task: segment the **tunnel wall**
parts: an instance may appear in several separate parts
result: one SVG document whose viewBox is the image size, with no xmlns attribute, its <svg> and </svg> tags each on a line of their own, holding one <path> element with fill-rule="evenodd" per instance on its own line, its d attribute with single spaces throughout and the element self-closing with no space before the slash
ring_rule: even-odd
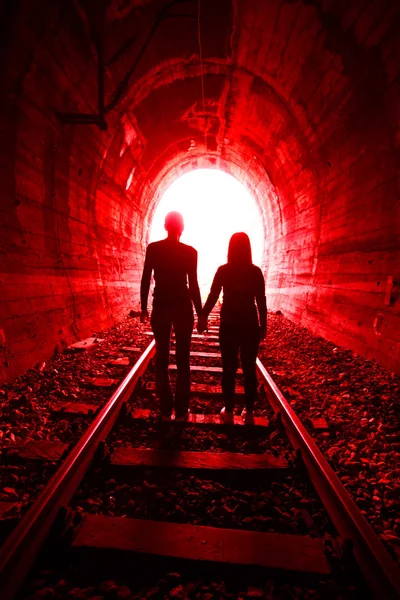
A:
<svg viewBox="0 0 400 600">
<path fill-rule="evenodd" d="M 275 30 L 273 36 L 258 24 L 263 23 L 261 7 L 253 3 L 254 10 L 242 14 L 247 20 L 240 29 L 245 37 L 240 44 L 253 59 L 253 73 L 264 73 L 263 79 L 280 94 L 291 112 L 281 125 L 266 128 L 264 140 L 270 151 L 264 151 L 262 159 L 280 200 L 272 214 L 268 280 L 270 307 L 281 310 L 294 321 L 331 340 L 370 358 L 374 358 L 391 370 L 400 371 L 400 195 L 399 191 L 400 141 L 400 67 L 399 10 L 386 2 L 364 3 L 344 9 L 341 3 L 322 3 L 318 10 L 305 4 L 297 13 L 293 5 L 281 3 L 275 23 L 283 28 L 286 52 L 282 50 Z M 265 83 L 258 86 L 265 101 L 271 94 Z M 259 100 L 253 103 L 253 111 L 266 115 Z M 296 51 L 300 53 L 298 67 L 292 59 Z M 280 70 L 279 83 L 274 82 L 274 73 Z M 271 48 L 267 53 L 254 47 Z M 264 45 L 256 35 L 267 38 Z"/>
<path fill-rule="evenodd" d="M 307 0 L 293 1 L 226 0 L 202 2 L 203 64 L 199 66 L 196 20 L 167 19 L 144 53 L 131 80 L 126 76 L 153 19 L 164 1 L 126 3 L 123 16 L 118 3 L 110 1 L 107 16 L 105 86 L 112 109 L 107 113 L 108 131 L 101 131 L 94 125 L 62 125 L 57 112 L 97 112 L 97 59 L 87 16 L 102 3 L 85 0 L 62 2 L 25 0 L 24 6 L 0 0 L 1 54 L 1 216 L 0 379 L 9 379 L 69 342 L 120 320 L 132 307 L 137 309 L 140 272 L 151 213 L 163 175 L 172 165 L 176 175 L 199 164 L 196 158 L 206 154 L 211 166 L 223 168 L 247 183 L 260 204 L 268 233 L 266 267 L 269 306 L 323 336 L 378 361 L 390 369 L 400 371 L 399 225 L 400 221 L 399 186 L 400 8 L 386 1 L 351 3 Z M 204 75 L 205 103 L 201 101 L 200 73 Z M 130 35 L 134 45 L 120 53 Z M 388 277 L 395 279 L 389 295 Z"/>
<path fill-rule="evenodd" d="M 208 125 L 207 136 L 208 149 L 218 165 L 218 155 L 234 164 L 241 161 L 249 179 L 258 180 L 261 169 L 268 184 L 253 188 L 259 202 L 265 206 L 266 228 L 269 232 L 266 265 L 269 306 L 316 333 L 370 358 L 374 358 L 392 370 L 400 370 L 400 320 L 399 273 L 400 269 L 399 136 L 399 65 L 400 41 L 396 33 L 399 22 L 399 11 L 379 2 L 372 6 L 366 2 L 353 9 L 336 3 L 318 7 L 318 3 L 271 2 L 268 6 L 255 0 L 237 3 L 236 27 L 231 44 L 236 55 L 235 65 L 225 65 L 210 52 L 203 67 Z M 145 76 L 133 87 L 128 104 L 145 130 L 148 142 L 144 156 L 152 179 L 178 155 L 186 166 L 190 162 L 187 150 L 190 133 L 204 116 L 194 100 L 198 91 L 196 66 L 176 60 L 173 73 L 170 58 L 160 51 L 155 72 Z M 172 124 L 186 119 L 189 125 L 181 143 L 171 147 Z M 160 106 L 169 117 L 168 121 L 156 122 L 153 115 Z M 177 100 L 187 96 L 190 109 L 183 116 Z"/>
<path fill-rule="evenodd" d="M 8 379 L 50 356 L 53 351 L 118 321 L 137 303 L 139 271 L 143 254 L 141 239 L 141 214 L 125 189 L 132 161 L 129 150 L 121 159 L 120 154 L 124 140 L 120 133 L 100 132 L 96 126 L 63 126 L 54 111 L 97 112 L 96 60 L 80 17 L 75 11 L 61 9 L 63 3 L 48 3 L 45 21 L 34 3 L 25 2 L 26 11 L 12 10 L 18 3 L 8 3 L 8 14 L 1 17 L 13 24 L 3 34 L 2 65 L 5 87 L 1 96 L 1 241 L 0 264 L 1 280 L 0 317 L 0 379 Z"/>
</svg>

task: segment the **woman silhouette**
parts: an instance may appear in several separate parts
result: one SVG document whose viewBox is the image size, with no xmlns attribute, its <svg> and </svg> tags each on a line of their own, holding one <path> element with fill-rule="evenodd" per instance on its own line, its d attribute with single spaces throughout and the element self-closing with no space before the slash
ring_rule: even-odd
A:
<svg viewBox="0 0 400 600">
<path fill-rule="evenodd" d="M 245 408 L 241 414 L 246 424 L 254 424 L 253 407 L 257 393 L 256 360 L 260 341 L 266 338 L 266 307 L 265 284 L 261 269 L 253 264 L 250 241 L 246 233 L 241 232 L 233 234 L 229 243 L 227 264 L 218 268 L 213 281 L 210 293 L 202 311 L 202 317 L 199 321 L 199 330 L 206 329 L 208 316 L 218 299 L 223 288 L 223 301 L 220 316 L 220 326 L 219 337 L 223 368 L 222 381 L 222 390 L 225 407 L 220 411 L 225 424 L 233 423 L 235 384 L 235 378 L 238 366 L 239 350 L 244 377 L 245 399 Z"/>
</svg>

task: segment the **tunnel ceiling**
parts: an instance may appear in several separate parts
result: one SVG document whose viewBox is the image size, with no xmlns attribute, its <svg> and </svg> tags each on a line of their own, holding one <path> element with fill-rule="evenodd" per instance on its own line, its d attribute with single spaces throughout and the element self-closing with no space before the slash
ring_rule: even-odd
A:
<svg viewBox="0 0 400 600">
<path fill-rule="evenodd" d="M 397 75 L 399 9 L 392 3 L 309 0 L 297 1 L 220 0 L 216 2 L 202 0 L 198 23 L 198 1 L 171 2 L 111 2 L 101 18 L 97 3 L 83 3 L 89 24 L 103 40 L 106 71 L 105 111 L 117 146 L 127 144 L 136 174 L 131 192 L 137 197 L 164 173 L 170 176 L 205 163 L 223 167 L 254 187 L 261 184 L 271 229 L 290 227 L 290 219 L 329 196 L 337 170 L 345 170 L 370 141 L 371 129 L 375 144 L 384 141 L 385 148 L 380 167 L 391 173 L 397 158 L 392 152 L 396 143 L 395 130 L 398 126 L 397 88 L 387 95 L 387 86 Z M 343 145 L 356 129 L 347 160 L 343 161 Z M 376 48 L 383 38 L 390 61 Z M 313 236 L 318 235 L 319 222 L 309 223 Z M 360 170 L 369 169 L 368 161 L 377 160 L 373 155 L 364 160 Z M 387 213 L 384 201 L 377 211 Z M 320 220 L 319 209 L 312 220 Z M 380 173 L 383 181 L 388 173 Z"/>
<path fill-rule="evenodd" d="M 393 64 L 383 65 L 375 49 L 387 27 L 391 24 L 393 38 L 398 38 L 396 22 L 390 21 L 400 10 L 381 3 L 312 0 L 294 1 L 222 0 L 201 2 L 200 29 L 202 61 L 200 65 L 197 15 L 198 2 L 188 1 L 180 2 L 114 2 L 108 6 L 102 35 L 107 69 L 105 104 L 111 123 L 123 115 L 128 133 L 131 125 L 138 138 L 138 162 L 144 171 L 156 176 L 164 164 L 179 155 L 183 162 L 205 151 L 218 158 L 244 157 L 247 164 L 250 156 L 260 160 L 273 186 L 289 192 L 292 180 L 305 171 L 303 185 L 312 184 L 318 170 L 334 169 L 337 142 L 344 128 L 351 132 L 353 121 L 361 114 L 366 124 L 380 115 L 381 135 L 388 133 L 397 117 L 395 111 L 391 114 L 384 93 L 387 80 L 396 75 Z M 94 12 L 88 3 L 86 9 L 88 16 Z M 203 73 L 204 105 L 202 95 L 201 73 Z"/>
<path fill-rule="evenodd" d="M 205 152 L 217 162 L 219 158 L 243 165 L 252 171 L 254 161 L 259 161 L 272 185 L 289 190 L 291 179 L 302 171 L 304 180 L 312 180 L 317 148 L 323 160 L 325 144 L 329 143 L 337 125 L 336 119 L 330 117 L 343 99 L 343 85 L 350 91 L 351 71 L 342 79 L 345 66 L 336 40 L 335 47 L 325 47 L 327 35 L 336 36 L 340 23 L 338 16 L 324 14 L 318 3 L 280 2 L 261 3 L 256 1 L 233 3 L 229 0 L 221 0 L 217 3 L 202 1 L 200 19 L 201 63 L 199 57 L 198 2 L 125 4 L 123 12 L 115 3 L 108 8 L 104 30 L 105 60 L 107 67 L 106 111 L 124 115 L 126 135 L 137 135 L 136 159 L 140 167 L 152 181 L 169 162 L 196 164 L 196 158 Z M 328 83 L 332 92 L 327 98 L 322 80 L 329 64 L 331 68 Z M 317 134 L 314 119 L 324 119 L 328 117 L 323 131 Z M 366 79 L 364 93 L 377 92 L 373 83 Z M 309 81 L 304 81 L 304 75 L 312 65 L 312 75 Z M 329 30 L 321 36 L 325 22 Z M 345 117 L 351 120 L 351 110 Z M 202 90 L 201 74 L 203 80 L 204 102 Z"/>
<path fill-rule="evenodd" d="M 153 211 L 162 190 L 174 178 L 195 167 L 212 166 L 231 172 L 250 188 L 261 209 L 267 234 L 266 274 L 271 308 L 281 308 L 288 316 L 327 337 L 396 368 L 399 360 L 399 304 L 396 294 L 385 305 L 388 278 L 399 273 L 399 238 L 400 4 L 387 0 L 206 0 L 196 1 L 122 0 L 74 0 L 59 2 L 25 0 L 23 8 L 3 0 L 0 4 L 2 20 L 2 65 L 5 94 L 1 97 L 4 134 L 3 159 L 5 197 L 15 197 L 20 204 L 5 206 L 7 227 L 14 232 L 31 226 L 33 209 L 23 208 L 24 202 L 34 204 L 38 219 L 56 239 L 38 244 L 52 265 L 61 261 L 63 294 L 70 296 L 67 312 L 74 309 L 74 330 L 66 314 L 62 319 L 61 338 L 82 335 L 97 318 L 84 316 L 86 287 L 97 297 L 92 310 L 101 306 L 103 325 L 122 314 L 137 295 L 143 252 Z M 76 114 L 103 115 L 108 128 L 76 123 Z M 14 272 L 22 239 L 13 233 L 14 268 L 8 261 L 4 272 Z M 88 255 L 83 271 L 74 256 Z M 98 66 L 104 75 L 104 95 L 98 77 Z M 59 244 L 59 231 L 68 233 Z"/>
</svg>

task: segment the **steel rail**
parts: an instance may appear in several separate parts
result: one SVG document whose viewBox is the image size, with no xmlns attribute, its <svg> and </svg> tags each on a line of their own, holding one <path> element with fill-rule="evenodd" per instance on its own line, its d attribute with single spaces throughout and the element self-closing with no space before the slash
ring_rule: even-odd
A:
<svg viewBox="0 0 400 600">
<path fill-rule="evenodd" d="M 115 422 L 121 408 L 133 391 L 140 377 L 147 367 L 148 363 L 155 351 L 155 341 L 153 340 L 112 395 L 93 422 L 88 428 L 50 480 L 34 503 L 7 539 L 0 550 L 0 596 L 2 600 L 11 600 L 17 592 L 35 560 L 61 507 L 67 505 L 91 463 L 94 454 L 100 442 L 105 439 Z"/>
<path fill-rule="evenodd" d="M 374 598 L 381 600 L 400 599 L 400 569 L 386 550 L 376 534 L 363 516 L 331 467 L 273 380 L 271 376 L 259 359 L 257 359 L 257 367 L 266 386 L 266 394 L 275 413 L 280 413 L 285 430 L 291 443 L 295 449 L 300 449 L 303 461 L 308 471 L 311 480 L 342 540 L 350 539 L 352 543 L 354 556 L 369 586 Z"/>
</svg>

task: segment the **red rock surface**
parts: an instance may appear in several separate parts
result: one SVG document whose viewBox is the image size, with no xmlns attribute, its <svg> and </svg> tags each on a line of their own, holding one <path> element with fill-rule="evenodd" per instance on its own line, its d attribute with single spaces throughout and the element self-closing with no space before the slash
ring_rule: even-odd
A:
<svg viewBox="0 0 400 600">
<path fill-rule="evenodd" d="M 54 349 L 119 321 L 129 308 L 138 308 L 139 280 L 151 218 L 160 195 L 174 178 L 191 169 L 204 166 L 224 169 L 246 183 L 260 207 L 266 236 L 265 272 L 268 283 L 270 308 L 281 309 L 293 320 L 392 369 L 399 369 L 399 190 L 400 4 L 389 0 L 317 1 L 202 0 L 200 20 L 201 61 L 199 51 L 196 3 L 168 6 L 167 1 L 59 2 L 0 3 L 2 54 L 1 130 L 0 349 L 0 379 L 8 380 L 51 355 Z M 104 63 L 104 116 L 108 128 L 75 124 L 58 118 L 59 113 L 99 114 L 96 40 L 102 40 Z M 204 105 L 202 97 L 201 72 L 204 76 Z M 151 27 L 159 19 L 150 40 Z"/>
<path fill-rule="evenodd" d="M 304 328 L 296 326 L 282 315 L 268 314 L 268 340 L 261 352 L 261 359 L 301 420 L 308 426 L 317 443 L 368 520 L 396 557 L 400 558 L 400 467 L 400 427 L 398 418 L 400 399 L 400 377 L 382 368 L 374 361 L 368 361 L 357 355 L 311 334 Z M 329 427 L 327 431 L 314 431 L 309 420 L 323 416 L 327 420 Z"/>
</svg>

